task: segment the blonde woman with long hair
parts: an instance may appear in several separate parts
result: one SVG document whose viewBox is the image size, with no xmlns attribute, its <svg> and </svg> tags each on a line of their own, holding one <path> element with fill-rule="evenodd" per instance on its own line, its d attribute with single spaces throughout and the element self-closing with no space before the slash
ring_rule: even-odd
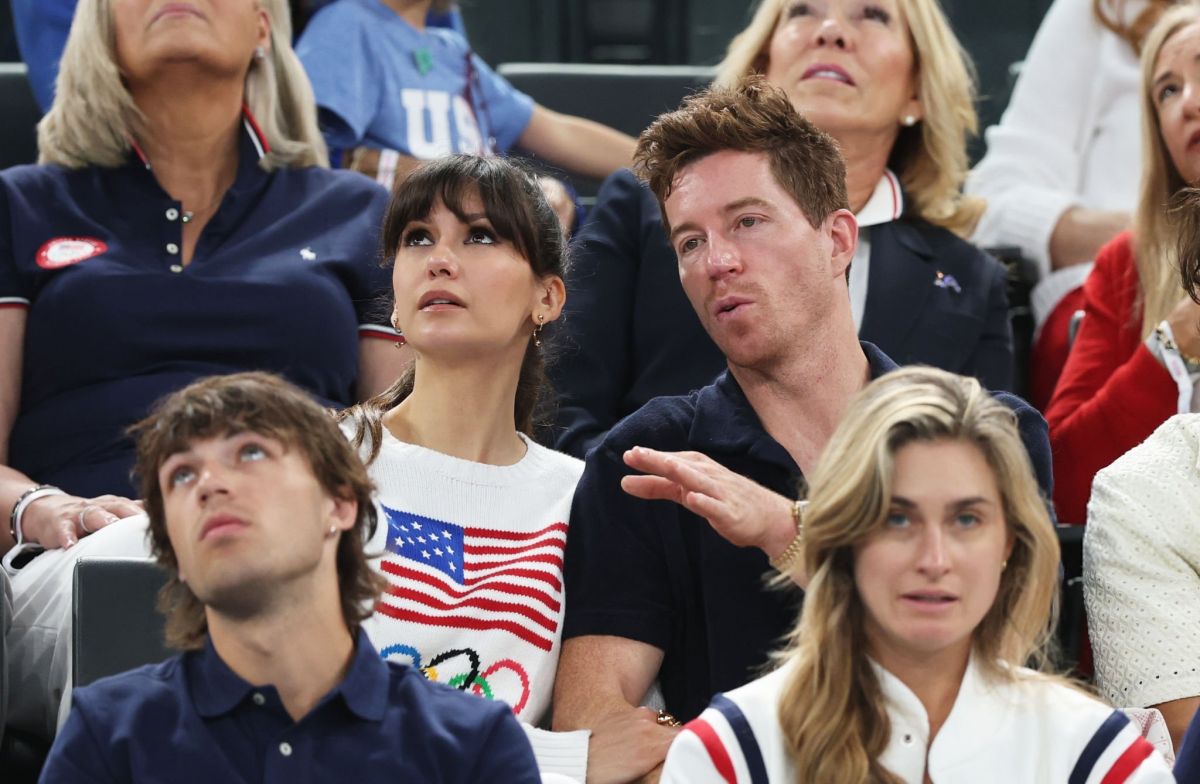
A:
<svg viewBox="0 0 1200 784">
<path fill-rule="evenodd" d="M 801 617 L 774 672 L 718 698 L 675 741 L 666 760 L 663 782 L 820 782 L 824 784 L 955 782 L 1173 782 L 1165 762 L 1125 717 L 1061 679 L 1025 666 L 1043 664 L 1053 623 L 1059 559 L 1058 543 L 1010 410 L 990 397 L 975 381 L 925 367 L 891 372 L 868 386 L 852 403 L 812 475 L 804 523 L 803 569 L 811 576 Z"/>
<path fill-rule="evenodd" d="M 922 363 L 977 377 L 991 389 L 1010 389 L 1013 369 L 1004 267 L 965 240 L 982 210 L 982 202 L 960 193 L 967 171 L 966 142 L 976 129 L 972 68 L 936 0 L 762 0 L 748 27 L 733 39 L 714 83 L 729 88 L 749 74 L 759 73 L 786 93 L 797 111 L 838 142 L 845 161 L 849 206 L 859 226 L 858 243 L 849 275 L 852 315 L 860 338 L 873 343 L 899 364 Z M 616 422 L 656 396 L 684 393 L 708 383 L 722 370 L 724 359 L 700 326 L 675 278 L 675 256 L 663 232 L 655 199 L 626 171 L 610 177 L 577 241 L 571 298 L 565 323 L 578 350 L 567 351 L 556 372 L 561 404 L 559 448 L 581 456 Z"/>
<path fill-rule="evenodd" d="M 1014 246 L 1039 269 L 1040 279 L 1031 296 L 1037 334 L 1030 363 L 1030 402 L 1044 411 L 1067 359 L 1071 318 L 1082 305 L 1082 285 L 1100 248 L 1132 223 L 1142 163 L 1138 153 L 1140 112 L 1138 83 L 1139 57 L 1145 35 L 1157 19 L 1176 0 L 1055 0 L 1049 7 L 1026 54 L 1000 123 L 987 130 L 987 153 L 968 177 L 966 192 L 987 200 L 973 239 L 982 246 Z"/>
<path fill-rule="evenodd" d="M 1084 316 L 1071 352 L 1046 412 L 1055 463 L 1055 500 L 1060 522 L 1083 523 L 1094 474 L 1140 443 L 1171 415 L 1198 410 L 1194 395 L 1195 378 L 1200 377 L 1200 307 L 1183 291 L 1178 275 L 1179 222 L 1170 202 L 1184 187 L 1200 183 L 1200 148 L 1194 143 L 1200 106 L 1200 75 L 1193 64 L 1200 53 L 1200 3 L 1185 2 L 1164 13 L 1143 43 L 1141 76 L 1143 175 L 1132 231 L 1120 234 L 1102 249 L 1084 287 Z"/>
</svg>

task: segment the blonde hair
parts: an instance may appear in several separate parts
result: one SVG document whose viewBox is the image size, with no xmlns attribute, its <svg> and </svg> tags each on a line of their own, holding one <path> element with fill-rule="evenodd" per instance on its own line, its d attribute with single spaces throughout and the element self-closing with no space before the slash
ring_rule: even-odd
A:
<svg viewBox="0 0 1200 784">
<path fill-rule="evenodd" d="M 1141 336 L 1147 337 L 1185 294 L 1178 275 L 1179 227 L 1175 212 L 1168 208 L 1174 196 L 1189 185 L 1176 168 L 1164 141 L 1153 93 L 1154 72 L 1159 54 L 1167 41 L 1183 27 L 1200 20 L 1200 3 L 1193 0 L 1178 5 L 1165 12 L 1146 36 L 1141 59 L 1142 125 L 1142 157 L 1143 169 L 1138 202 L 1135 210 L 1133 232 L 1138 295 L 1142 308 Z"/>
<path fill-rule="evenodd" d="M 975 104 L 975 78 L 972 63 L 954 34 L 937 0 L 898 0 L 902 13 L 907 21 L 924 118 L 917 126 L 901 128 L 887 163 L 899 177 L 916 216 L 966 238 L 984 210 L 984 200 L 961 193 L 970 166 L 965 142 L 979 130 Z M 731 41 L 724 59 L 717 67 L 716 86 L 732 87 L 748 73 L 766 71 L 768 45 L 789 0 L 762 0 L 748 26 Z"/>
<path fill-rule="evenodd" d="M 77 168 L 92 166 L 117 167 L 125 163 L 131 150 L 131 140 L 141 135 L 147 121 L 124 84 L 116 59 L 115 31 L 110 0 L 79 0 L 61 60 L 53 106 L 38 126 L 39 162 Z M 315 101 L 310 83 L 290 44 L 292 33 L 290 11 L 285 0 L 260 0 L 260 5 L 268 14 L 271 29 L 270 46 L 265 58 L 249 63 L 243 98 L 267 140 L 270 150 L 260 165 L 267 170 L 283 167 L 329 166 L 328 153 L 317 124 Z"/>
<path fill-rule="evenodd" d="M 880 687 L 866 654 L 863 605 L 855 586 L 854 548 L 881 529 L 890 504 L 894 455 L 904 445 L 915 441 L 960 440 L 975 445 L 987 459 L 1000 491 L 1006 524 L 1015 542 L 992 606 L 973 634 L 973 650 L 980 665 L 991 677 L 1017 678 L 1015 669 L 1032 661 L 1039 669 L 1048 668 L 1048 645 L 1054 625 L 1059 546 L 1012 411 L 991 397 L 975 380 L 931 368 L 913 367 L 894 371 L 871 383 L 854 400 L 814 470 L 805 517 L 805 568 L 811 576 L 800 620 L 781 659 L 795 664 L 780 701 L 780 724 L 799 782 L 899 782 L 878 762 L 889 741 L 890 725 Z"/>
<path fill-rule="evenodd" d="M 1093 13 L 1099 23 L 1127 43 L 1136 54 L 1140 55 L 1148 30 L 1152 27 L 1165 11 L 1175 4 L 1178 0 L 1146 0 L 1145 7 L 1130 20 L 1126 12 L 1127 0 L 1093 0 Z"/>
</svg>

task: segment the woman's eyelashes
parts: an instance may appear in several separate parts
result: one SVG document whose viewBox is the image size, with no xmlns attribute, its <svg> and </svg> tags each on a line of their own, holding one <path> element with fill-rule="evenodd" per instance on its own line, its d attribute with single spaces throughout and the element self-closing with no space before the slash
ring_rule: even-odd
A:
<svg viewBox="0 0 1200 784">
<path fill-rule="evenodd" d="M 466 227 L 463 238 L 463 245 L 489 245 L 498 244 L 499 240 L 491 225 L 477 224 Z M 436 242 L 430 229 L 418 227 L 410 229 L 402 235 L 401 246 L 406 247 L 426 247 L 434 245 Z"/>
<path fill-rule="evenodd" d="M 406 247 L 432 245 L 433 241 L 429 231 L 423 228 L 415 228 L 407 231 L 403 236 L 401 244 Z"/>
</svg>

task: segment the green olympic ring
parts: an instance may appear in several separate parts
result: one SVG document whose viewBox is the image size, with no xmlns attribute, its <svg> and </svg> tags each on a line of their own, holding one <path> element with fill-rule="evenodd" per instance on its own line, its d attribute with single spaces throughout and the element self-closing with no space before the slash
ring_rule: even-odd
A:
<svg viewBox="0 0 1200 784">
<path fill-rule="evenodd" d="M 493 693 L 485 678 L 477 677 L 474 680 L 473 685 L 479 687 L 483 692 L 487 699 L 493 699 Z M 457 688 L 462 687 L 468 676 L 467 674 L 459 674 L 450 679 L 447 683 L 448 687 Z"/>
</svg>

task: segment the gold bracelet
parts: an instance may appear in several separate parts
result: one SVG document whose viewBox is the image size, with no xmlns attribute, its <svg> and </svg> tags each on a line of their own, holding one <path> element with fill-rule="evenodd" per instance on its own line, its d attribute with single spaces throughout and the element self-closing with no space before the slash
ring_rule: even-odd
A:
<svg viewBox="0 0 1200 784">
<path fill-rule="evenodd" d="M 804 500 L 796 500 L 792 507 L 792 515 L 796 528 L 796 534 L 793 540 L 783 552 L 769 560 L 770 565 L 780 573 L 790 572 L 794 562 L 803 551 L 804 537 L 803 511 L 808 502 Z"/>
</svg>

